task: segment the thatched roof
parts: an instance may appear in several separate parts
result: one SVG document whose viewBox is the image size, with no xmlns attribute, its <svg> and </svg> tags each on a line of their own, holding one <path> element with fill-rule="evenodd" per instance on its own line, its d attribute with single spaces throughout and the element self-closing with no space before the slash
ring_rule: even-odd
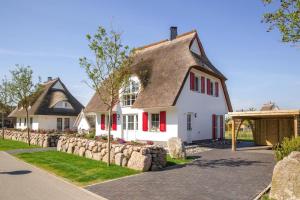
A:
<svg viewBox="0 0 300 200">
<path fill-rule="evenodd" d="M 61 82 L 59 78 L 55 79 L 47 82 L 42 85 L 42 90 L 37 98 L 33 104 L 29 109 L 29 115 L 52 115 L 73 116 L 77 116 L 84 107 L 82 105 L 67 89 L 63 83 Z M 22 116 L 26 115 L 26 112 L 24 108 L 17 107 L 10 113 L 9 117 L 15 117 Z M 53 108 L 53 106 L 58 102 L 64 100 L 68 101 L 71 105 L 72 105 L 73 109 Z M 63 89 L 52 88 L 58 82 L 62 85 Z"/>
<path fill-rule="evenodd" d="M 196 31 L 192 31 L 178 36 L 173 40 L 166 40 L 139 48 L 137 50 L 132 66 L 132 70 L 142 81 L 143 88 L 132 107 L 135 108 L 142 108 L 165 107 L 174 106 L 189 72 L 191 68 L 195 68 L 220 79 L 223 86 L 229 112 L 232 109 L 228 93 L 225 85 L 226 77 L 211 64 L 204 51 Z M 85 112 L 103 112 L 107 111 L 107 107 L 103 103 L 100 97 L 95 93 L 94 95 L 86 107 Z M 190 46 L 194 40 L 197 40 L 200 46 L 202 57 L 190 51 Z M 143 83 L 143 79 L 146 79 L 145 83 Z"/>
<path fill-rule="evenodd" d="M 273 102 L 268 102 L 270 103 L 263 104 L 263 105 L 260 110 L 261 111 L 266 111 L 279 110 L 279 107 Z"/>
</svg>

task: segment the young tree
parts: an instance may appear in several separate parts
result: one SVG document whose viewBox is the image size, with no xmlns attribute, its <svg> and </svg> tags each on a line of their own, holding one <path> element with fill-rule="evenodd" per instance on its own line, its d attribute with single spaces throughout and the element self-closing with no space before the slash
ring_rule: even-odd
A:
<svg viewBox="0 0 300 200">
<path fill-rule="evenodd" d="M 277 2 L 280 5 L 278 9 L 273 12 L 264 14 L 263 22 L 270 24 L 269 31 L 277 27 L 280 32 L 281 32 L 282 36 L 282 41 L 285 42 L 290 42 L 295 44 L 299 42 L 300 40 L 300 0 L 281 0 Z M 263 0 L 266 6 L 267 5 L 271 4 L 274 0 Z"/>
<path fill-rule="evenodd" d="M 12 100 L 17 104 L 17 107 L 25 109 L 26 113 L 26 120 L 27 134 L 28 144 L 30 147 L 30 140 L 29 117 L 29 109 L 32 104 L 35 100 L 35 94 L 38 93 L 38 92 L 40 88 L 40 84 L 38 83 L 35 84 L 33 81 L 33 72 L 30 66 L 25 67 L 18 65 L 16 65 L 16 69 L 11 71 L 12 80 L 11 81 L 10 85 L 9 85 L 12 96 Z"/>
<path fill-rule="evenodd" d="M 131 56 L 133 52 L 127 46 L 123 46 L 121 40 L 121 34 L 111 29 L 108 33 L 101 25 L 98 29 L 97 33 L 92 36 L 87 34 L 87 38 L 89 42 L 89 47 L 95 57 L 94 61 L 86 59 L 86 57 L 80 58 L 80 65 L 85 71 L 90 81 L 86 83 L 92 88 L 93 88 L 102 101 L 106 105 L 108 112 L 108 155 L 107 165 L 110 166 L 111 130 L 112 110 L 114 106 L 119 100 L 119 96 L 128 81 L 130 73 Z"/>
<path fill-rule="evenodd" d="M 2 118 L 1 116 L 2 122 L 2 137 L 4 140 L 4 114 L 8 113 L 10 111 L 9 107 L 11 102 L 11 97 L 9 87 L 9 82 L 6 77 L 4 77 L 1 82 L 0 85 L 0 111 L 2 114 Z"/>
</svg>

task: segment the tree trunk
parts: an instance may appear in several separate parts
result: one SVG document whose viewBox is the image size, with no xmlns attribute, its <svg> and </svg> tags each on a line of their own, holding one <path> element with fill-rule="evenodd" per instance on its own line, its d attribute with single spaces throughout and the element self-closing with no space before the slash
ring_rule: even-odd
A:
<svg viewBox="0 0 300 200">
<path fill-rule="evenodd" d="M 26 118 L 27 132 L 28 145 L 30 146 L 30 137 L 29 122 L 29 118 L 28 109 L 26 109 Z"/>
<path fill-rule="evenodd" d="M 2 137 L 4 140 L 4 112 L 2 112 Z"/>
<path fill-rule="evenodd" d="M 111 131 L 111 121 L 112 107 L 109 109 L 109 113 L 108 126 L 108 138 L 107 140 L 108 144 L 107 142 L 108 148 L 107 147 L 108 151 L 108 155 L 107 166 L 110 166 L 110 155 L 111 157 L 110 152 L 111 154 L 110 150 L 111 152 L 110 148 L 111 150 L 111 143 L 110 139 Z"/>
</svg>

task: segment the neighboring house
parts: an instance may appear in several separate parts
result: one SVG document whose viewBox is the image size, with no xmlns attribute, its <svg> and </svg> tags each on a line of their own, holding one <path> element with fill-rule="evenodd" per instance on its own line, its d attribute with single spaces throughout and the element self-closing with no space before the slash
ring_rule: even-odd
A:
<svg viewBox="0 0 300 200">
<path fill-rule="evenodd" d="M 9 113 L 10 113 L 12 109 L 13 111 L 13 108 L 9 106 L 3 105 L 1 102 L 0 105 L 0 128 L 2 128 L 2 122 L 3 120 L 4 124 L 4 127 L 7 128 L 13 128 L 14 126 L 15 118 L 8 118 Z M 2 120 L 2 116 L 4 119 Z"/>
<path fill-rule="evenodd" d="M 271 102 L 270 102 L 263 104 L 263 105 L 260 110 L 261 111 L 266 111 L 279 110 L 279 107 L 275 104 L 277 103 Z"/>
<path fill-rule="evenodd" d="M 29 128 L 33 130 L 51 130 L 64 131 L 68 130 L 72 128 L 75 120 L 79 113 L 84 108 L 79 101 L 73 97 L 59 78 L 53 80 L 50 76 L 47 81 L 42 86 L 42 90 L 40 95 L 36 99 L 34 103 L 30 106 L 29 111 Z M 27 128 L 26 117 L 26 112 L 24 108 L 18 107 L 10 113 L 9 117 L 16 117 L 16 123 L 15 128 L 19 129 L 23 129 Z"/>
<path fill-rule="evenodd" d="M 76 119 L 74 124 L 74 128 L 78 130 L 79 133 L 86 133 L 90 131 L 90 130 L 95 128 L 95 115 L 86 115 L 83 110 L 81 112 Z"/>
<path fill-rule="evenodd" d="M 177 36 L 177 27 L 171 27 L 170 39 L 151 44 L 137 49 L 132 68 L 133 74 L 130 79 L 130 85 L 125 89 L 126 93 L 120 93 L 120 101 L 113 107 L 112 124 L 112 136 L 129 140 L 139 140 L 166 141 L 172 137 L 178 137 L 188 143 L 199 140 L 224 138 L 224 115 L 232 109 L 225 83 L 226 79 L 222 73 L 212 65 L 205 53 L 196 31 L 193 31 Z M 96 92 L 86 107 L 85 112 L 96 115 L 96 135 L 107 134 L 108 128 L 108 110 Z"/>
</svg>

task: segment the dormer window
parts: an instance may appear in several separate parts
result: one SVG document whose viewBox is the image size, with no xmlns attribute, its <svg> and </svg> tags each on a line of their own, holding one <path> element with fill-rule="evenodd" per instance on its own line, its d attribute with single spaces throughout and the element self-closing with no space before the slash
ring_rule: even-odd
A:
<svg viewBox="0 0 300 200">
<path fill-rule="evenodd" d="M 132 106 L 136 99 L 139 91 L 140 86 L 138 82 L 133 80 L 130 80 L 129 84 L 128 84 L 124 90 L 122 97 L 122 106 Z"/>
<path fill-rule="evenodd" d="M 68 102 L 66 101 L 60 101 L 56 103 L 53 107 L 54 108 L 58 108 L 69 109 L 73 109 L 72 105 Z"/>
</svg>

